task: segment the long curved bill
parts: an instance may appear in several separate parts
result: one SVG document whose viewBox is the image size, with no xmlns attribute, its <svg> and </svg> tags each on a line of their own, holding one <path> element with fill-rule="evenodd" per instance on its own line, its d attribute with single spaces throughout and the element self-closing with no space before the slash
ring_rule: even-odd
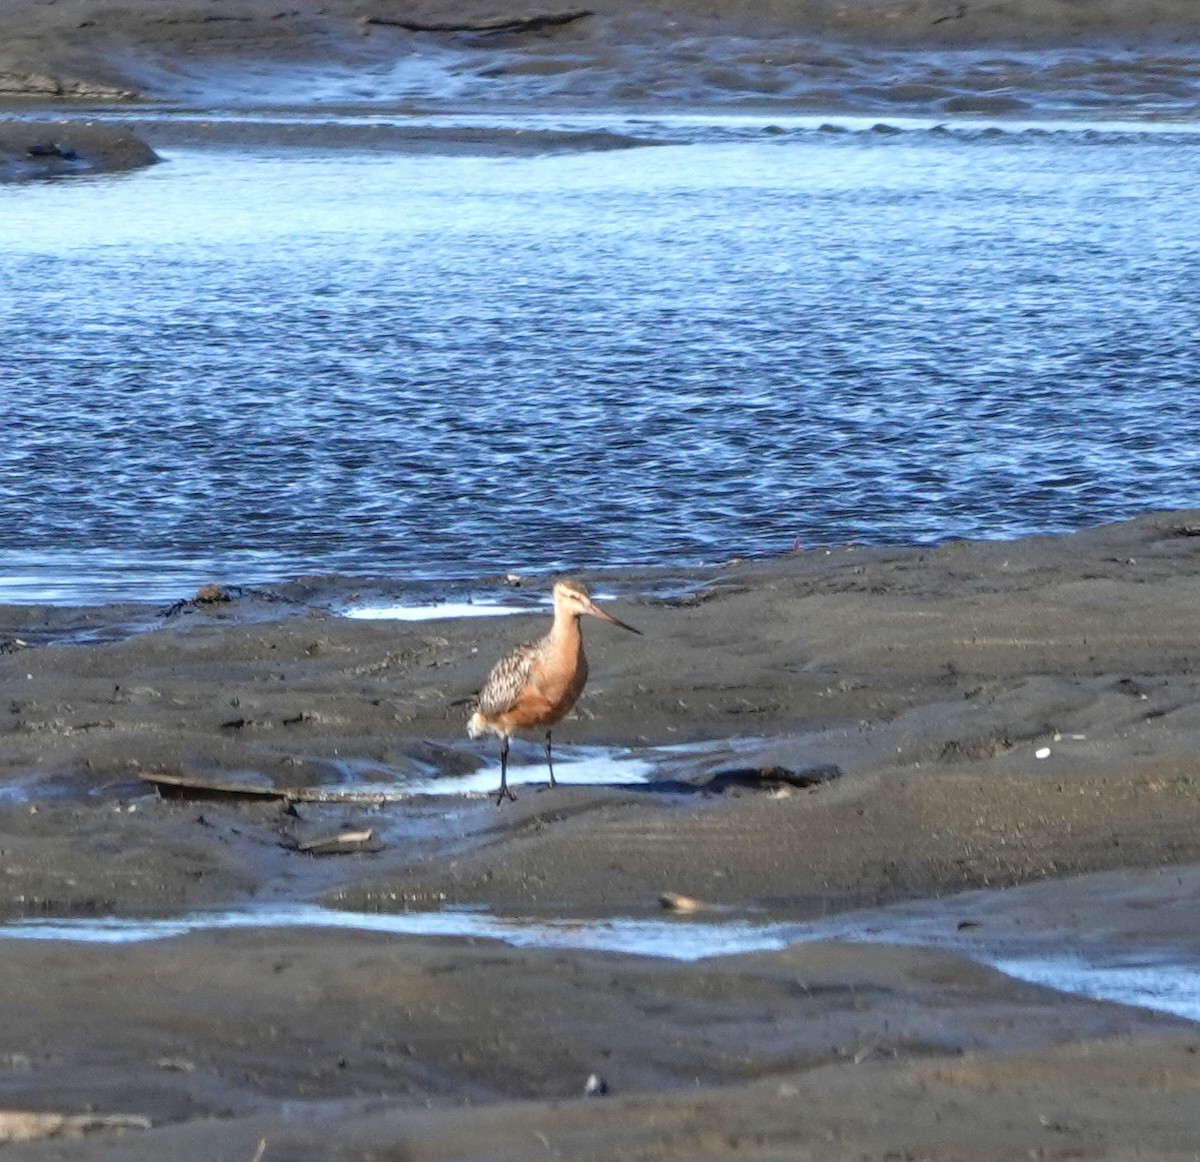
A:
<svg viewBox="0 0 1200 1162">
<path fill-rule="evenodd" d="M 600 619 L 608 622 L 628 631 L 641 636 L 642 632 L 634 627 L 618 619 L 597 606 L 593 603 L 589 602 L 587 612 Z"/>
</svg>

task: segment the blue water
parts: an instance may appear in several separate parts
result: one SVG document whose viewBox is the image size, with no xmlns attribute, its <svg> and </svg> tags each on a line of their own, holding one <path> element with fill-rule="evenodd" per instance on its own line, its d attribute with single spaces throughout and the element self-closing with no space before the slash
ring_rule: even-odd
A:
<svg viewBox="0 0 1200 1162">
<path fill-rule="evenodd" d="M 500 156 L 278 149 L 167 148 L 167 163 L 135 174 L 0 188 L 0 599 L 176 598 L 204 580 L 254 584 L 313 571 L 432 578 L 640 563 L 693 564 L 789 549 L 793 543 L 906 542 L 1064 530 L 1153 509 L 1200 504 L 1200 134 L 1181 128 L 846 131 L 695 120 L 636 129 L 674 144 L 627 150 Z"/>
</svg>

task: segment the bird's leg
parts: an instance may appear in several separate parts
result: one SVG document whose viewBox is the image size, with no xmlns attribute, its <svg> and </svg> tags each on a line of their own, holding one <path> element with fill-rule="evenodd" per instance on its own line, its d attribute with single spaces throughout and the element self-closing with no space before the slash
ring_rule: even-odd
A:
<svg viewBox="0 0 1200 1162">
<path fill-rule="evenodd" d="M 549 772 L 549 785 L 553 787 L 557 786 L 554 774 L 551 747 L 551 731 L 547 730 L 546 736 L 545 749 Z"/>
<path fill-rule="evenodd" d="M 506 798 L 515 802 L 516 797 L 507 786 L 507 760 L 509 748 L 509 737 L 503 734 L 501 746 L 501 782 L 496 802 L 498 807 Z"/>
</svg>

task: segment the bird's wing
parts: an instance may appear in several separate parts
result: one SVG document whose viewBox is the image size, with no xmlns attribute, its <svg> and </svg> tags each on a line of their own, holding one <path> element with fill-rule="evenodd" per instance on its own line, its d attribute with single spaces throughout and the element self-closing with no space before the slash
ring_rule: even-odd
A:
<svg viewBox="0 0 1200 1162">
<path fill-rule="evenodd" d="M 538 642 L 525 642 L 517 646 L 501 659 L 493 668 L 479 693 L 478 708 L 483 715 L 490 716 L 507 711 L 515 704 L 521 692 L 528 683 L 538 648 Z"/>
</svg>

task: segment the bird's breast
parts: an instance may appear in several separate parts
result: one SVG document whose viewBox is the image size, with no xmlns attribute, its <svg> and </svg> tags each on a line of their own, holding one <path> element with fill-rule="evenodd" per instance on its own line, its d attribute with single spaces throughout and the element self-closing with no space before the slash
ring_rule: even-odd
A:
<svg viewBox="0 0 1200 1162">
<path fill-rule="evenodd" d="M 548 651 L 535 659 L 531 667 L 528 680 L 516 699 L 514 705 L 501 717 L 514 729 L 554 726 L 570 711 L 585 686 L 587 678 L 587 663 L 581 648 L 574 651 Z"/>
<path fill-rule="evenodd" d="M 585 686 L 588 674 L 587 662 L 581 647 L 568 658 L 549 658 L 540 676 L 538 684 L 552 703 L 565 705 L 564 714 L 571 708 Z"/>
</svg>

